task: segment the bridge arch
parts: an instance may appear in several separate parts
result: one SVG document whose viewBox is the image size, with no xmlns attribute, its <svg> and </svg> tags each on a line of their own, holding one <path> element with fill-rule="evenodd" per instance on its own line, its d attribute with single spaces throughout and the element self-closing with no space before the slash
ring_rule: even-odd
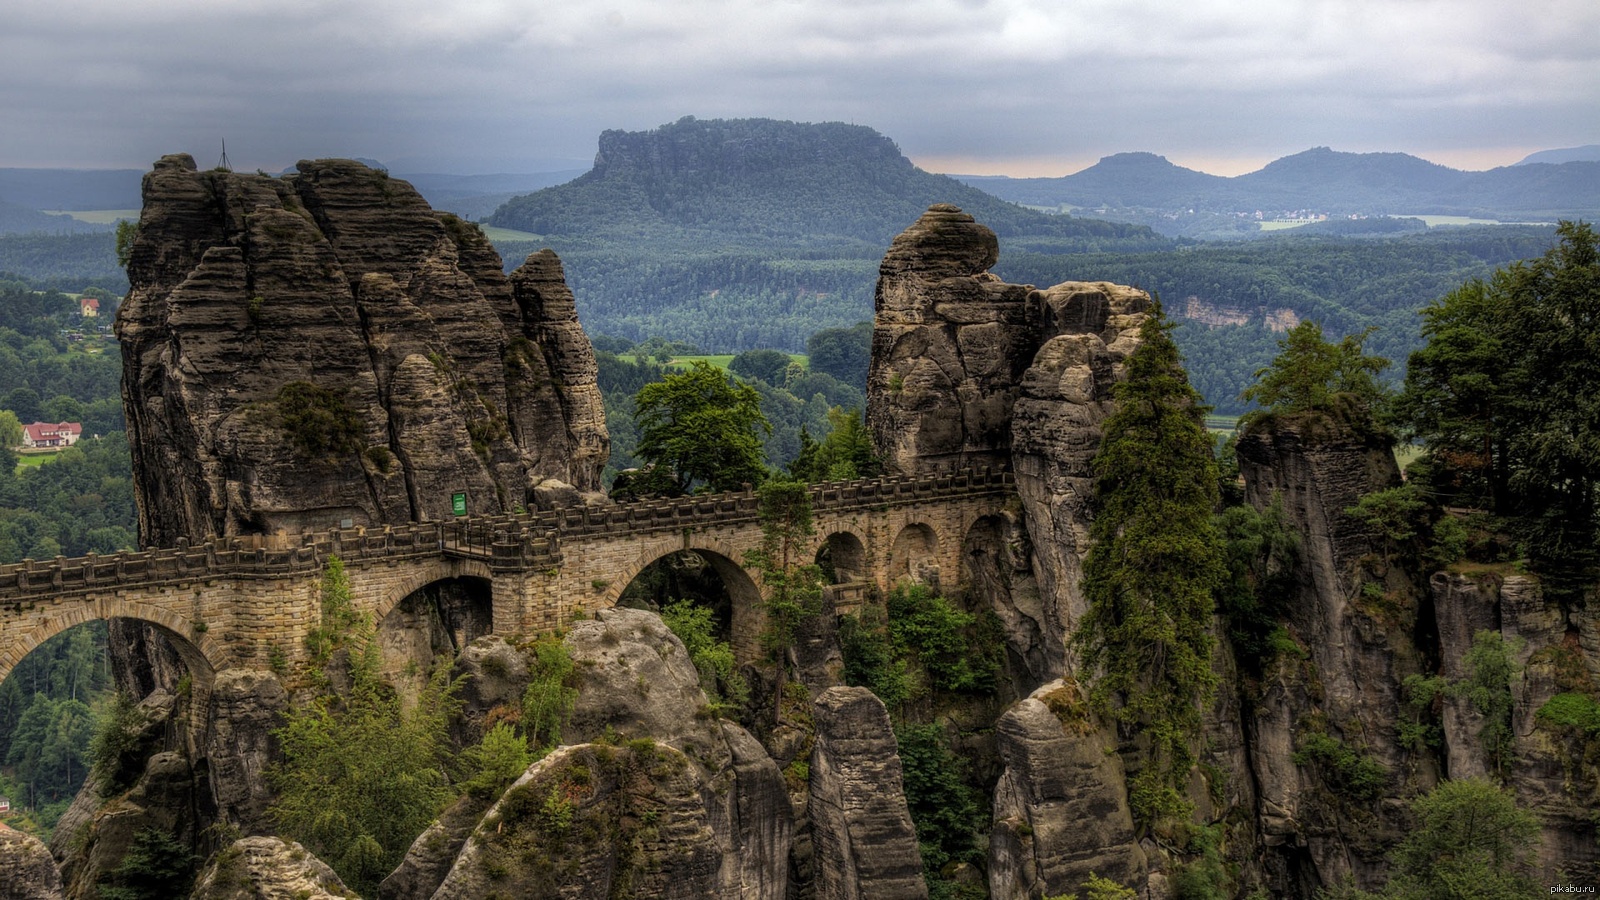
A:
<svg viewBox="0 0 1600 900">
<path fill-rule="evenodd" d="M 923 522 L 909 522 L 902 527 L 892 543 L 887 567 L 890 583 L 905 578 L 937 582 L 939 574 L 938 567 L 940 548 L 939 536 L 933 527 Z"/>
<path fill-rule="evenodd" d="M 729 638 L 738 661 L 743 664 L 754 661 L 760 654 L 761 633 L 766 624 L 762 603 L 762 592 L 755 578 L 741 565 L 732 558 L 725 547 L 716 549 L 690 545 L 649 555 L 629 573 L 626 581 L 619 580 L 607 593 L 606 605 L 615 605 L 627 588 L 650 568 L 679 554 L 692 554 L 702 560 L 720 579 L 729 599 L 728 621 Z"/>
<path fill-rule="evenodd" d="M 867 544 L 859 535 L 848 529 L 832 530 L 823 535 L 815 555 L 815 561 L 823 570 L 826 582 L 833 584 L 857 583 L 871 580 L 870 558 Z"/>
<path fill-rule="evenodd" d="M 486 562 L 468 559 L 440 558 L 431 560 L 411 568 L 404 577 L 385 591 L 374 610 L 375 619 L 382 621 L 403 600 L 434 583 L 454 579 L 471 578 L 492 586 L 493 576 Z"/>
<path fill-rule="evenodd" d="M 119 598 L 89 602 L 63 602 L 59 612 L 24 629 L 6 629 L 4 639 L 0 639 L 0 681 L 4 680 L 24 657 L 49 639 L 70 629 L 95 620 L 128 619 L 138 620 L 154 626 L 170 644 L 191 675 L 197 697 L 207 697 L 216 672 L 232 663 L 231 655 L 206 627 L 197 628 L 197 623 L 170 609 L 133 600 Z"/>
</svg>

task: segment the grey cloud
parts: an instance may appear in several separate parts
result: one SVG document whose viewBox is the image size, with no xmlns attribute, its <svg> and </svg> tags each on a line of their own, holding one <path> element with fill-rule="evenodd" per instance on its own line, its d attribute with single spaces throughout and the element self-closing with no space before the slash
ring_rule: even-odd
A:
<svg viewBox="0 0 1600 900">
<path fill-rule="evenodd" d="M 1057 155 L 1074 159 L 1133 149 L 1214 156 L 1279 154 L 1322 143 L 1344 149 L 1561 146 L 1595 141 L 1594 110 L 1600 107 L 1600 6 L 1586 0 L 1543 0 L 1509 5 L 1500 0 L 1249 0 L 1092 0 L 679 2 L 634 0 L 589 4 L 483 0 L 455 3 L 380 0 L 137 4 L 71 0 L 21 10 L 0 36 L 0 165 L 145 165 L 158 153 L 187 149 L 203 157 L 223 134 L 256 165 L 271 169 L 308 155 L 425 156 L 475 160 L 587 158 L 603 128 L 649 128 L 685 114 L 847 120 L 877 127 L 913 154 L 1003 159 Z"/>
</svg>

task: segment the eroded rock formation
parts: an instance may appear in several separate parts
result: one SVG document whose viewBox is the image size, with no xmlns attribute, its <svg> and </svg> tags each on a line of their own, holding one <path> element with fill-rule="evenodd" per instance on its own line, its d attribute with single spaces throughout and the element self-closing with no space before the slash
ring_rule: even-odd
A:
<svg viewBox="0 0 1600 900">
<path fill-rule="evenodd" d="M 1011 707 L 995 724 L 1005 768 L 995 789 L 989 875 L 990 895 L 998 900 L 1016 900 L 1080 892 L 1091 873 L 1124 884 L 1142 884 L 1146 875 L 1146 856 L 1137 844 L 1125 790 L 1123 768 L 1111 729 L 1095 727 L 1078 685 L 1056 680 Z"/>
<path fill-rule="evenodd" d="M 816 865 L 816 894 L 819 900 L 922 900 L 929 895 L 922 874 L 922 860 L 903 791 L 901 765 L 887 711 L 882 702 L 865 687 L 836 687 L 827 690 L 815 701 L 816 741 L 810 768 L 810 810 Z"/>
<path fill-rule="evenodd" d="M 198 878 L 190 900 L 345 900 L 359 896 L 347 888 L 331 868 L 299 844 L 273 837 L 251 837 L 240 840 L 216 854 Z"/>
<path fill-rule="evenodd" d="M 707 699 L 684 646 L 654 613 L 621 608 L 601 611 L 595 620 L 577 623 L 564 639 L 581 682 L 562 748 L 536 764 L 488 809 L 465 798 L 418 838 L 404 862 L 380 887 L 381 897 L 482 897 L 491 888 L 540 896 L 665 898 L 714 896 L 752 900 L 783 900 L 787 895 L 793 816 L 781 773 L 761 745 L 742 727 L 707 715 Z M 469 718 L 520 698 L 530 676 L 519 652 L 500 637 L 481 638 L 465 651 L 458 665 L 470 677 Z M 550 796 L 559 796 L 564 824 L 551 828 Z"/>
<path fill-rule="evenodd" d="M 53 859 L 43 843 L 33 836 L 15 831 L 0 822 L 0 900 L 61 900 L 63 895 L 61 879 Z"/>
<path fill-rule="evenodd" d="M 454 493 L 464 492 L 473 513 L 578 501 L 580 492 L 596 492 L 608 447 L 592 349 L 578 325 L 558 260 L 548 251 L 535 255 L 508 279 L 494 250 L 476 228 L 432 210 L 408 184 L 349 160 L 304 162 L 283 178 L 198 170 L 189 156 L 168 156 L 144 178 L 144 207 L 128 267 L 131 288 L 116 321 L 124 356 L 124 395 L 143 543 L 168 547 L 179 538 L 321 529 L 448 517 Z"/>
<path fill-rule="evenodd" d="M 894 241 L 880 269 L 867 416 L 876 448 L 891 471 L 917 474 L 986 464 L 1015 472 L 1033 557 L 1028 567 L 1035 581 L 1020 592 L 995 594 L 994 605 L 1030 675 L 1029 690 L 1066 672 L 1065 637 L 1084 607 L 1078 587 L 1082 555 L 1086 553 L 1092 478 L 1090 463 L 1100 444 L 1100 424 L 1111 412 L 1111 391 L 1153 305 L 1145 292 L 1109 283 L 1065 283 L 1042 290 L 1006 283 L 987 271 L 999 258 L 995 234 L 956 207 L 936 204 Z"/>
</svg>

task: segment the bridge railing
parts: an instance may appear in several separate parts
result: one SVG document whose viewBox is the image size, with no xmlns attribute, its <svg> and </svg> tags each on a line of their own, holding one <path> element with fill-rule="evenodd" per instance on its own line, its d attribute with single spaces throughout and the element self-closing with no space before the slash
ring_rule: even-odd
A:
<svg viewBox="0 0 1600 900">
<path fill-rule="evenodd" d="M 237 536 L 192 546 L 182 538 L 176 547 L 0 564 L 0 604 L 20 604 L 51 596 L 79 594 L 119 587 L 152 586 L 224 577 L 275 578 L 317 571 L 332 554 L 354 563 L 447 555 L 485 560 L 494 571 L 560 566 L 562 540 L 596 534 L 637 533 L 710 525 L 736 525 L 758 519 L 759 496 L 749 490 L 620 504 L 368 528 L 355 528 L 300 535 Z M 985 468 L 958 472 L 821 483 L 810 487 L 814 508 L 820 512 L 870 508 L 956 496 L 998 493 L 1013 489 L 1012 473 Z"/>
</svg>

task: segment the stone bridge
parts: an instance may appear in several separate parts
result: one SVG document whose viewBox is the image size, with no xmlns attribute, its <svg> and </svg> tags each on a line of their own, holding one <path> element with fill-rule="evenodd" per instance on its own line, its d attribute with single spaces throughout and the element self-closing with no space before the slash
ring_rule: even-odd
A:
<svg viewBox="0 0 1600 900">
<path fill-rule="evenodd" d="M 473 634 L 546 632 L 616 602 L 624 589 L 647 565 L 683 550 L 695 551 L 720 574 L 731 595 L 735 651 L 746 660 L 755 654 L 762 625 L 758 578 L 743 567 L 744 554 L 762 544 L 757 494 L 748 491 L 599 507 L 299 535 L 250 536 L 178 547 L 0 566 L 0 679 L 42 641 L 89 620 L 122 617 L 151 622 L 162 630 L 188 666 L 197 689 L 207 690 L 216 671 L 237 666 L 259 667 L 303 657 L 307 631 L 320 623 L 320 581 L 329 556 L 344 560 L 356 607 L 381 621 L 405 598 L 434 584 L 457 583 L 484 600 Z M 963 545 L 974 524 L 1001 511 L 1015 496 L 1011 473 L 984 471 L 826 483 L 811 487 L 815 533 L 807 552 L 819 557 L 825 548 L 837 576 L 829 590 L 838 606 L 847 607 L 870 587 L 886 589 L 903 576 L 952 583 L 960 577 Z"/>
</svg>

